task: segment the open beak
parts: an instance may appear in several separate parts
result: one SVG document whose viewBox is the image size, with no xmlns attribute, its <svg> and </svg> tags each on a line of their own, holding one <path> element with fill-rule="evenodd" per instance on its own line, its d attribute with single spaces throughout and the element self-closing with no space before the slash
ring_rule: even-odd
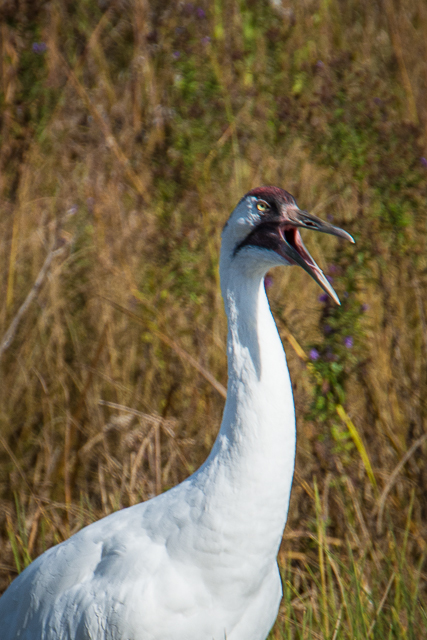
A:
<svg viewBox="0 0 427 640">
<path fill-rule="evenodd" d="M 350 241 L 354 243 L 353 237 L 345 231 L 328 223 L 305 211 L 300 210 L 296 207 L 292 209 L 287 208 L 286 213 L 286 220 L 279 224 L 278 230 L 280 237 L 280 241 L 275 248 L 276 252 L 290 262 L 300 265 L 322 288 L 339 306 L 340 303 L 339 298 L 333 288 L 320 268 L 316 263 L 306 248 L 300 235 L 299 228 L 305 228 L 333 235 Z"/>
</svg>

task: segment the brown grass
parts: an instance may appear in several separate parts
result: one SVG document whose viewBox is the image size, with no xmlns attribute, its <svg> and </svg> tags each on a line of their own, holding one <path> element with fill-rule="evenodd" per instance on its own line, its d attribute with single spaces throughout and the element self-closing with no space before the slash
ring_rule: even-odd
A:
<svg viewBox="0 0 427 640">
<path fill-rule="evenodd" d="M 425 179 L 407 187 L 412 204 L 409 223 L 399 231 L 377 214 L 378 192 L 372 173 L 360 179 L 347 159 L 337 168 L 325 161 L 321 140 L 332 131 L 333 96 L 344 89 L 355 106 L 379 96 L 388 111 L 381 129 L 387 154 L 396 136 L 394 157 L 384 156 L 378 142 L 367 161 L 389 180 L 391 194 L 400 188 L 400 175 L 410 171 L 408 156 L 423 156 L 427 122 L 426 9 L 422 1 L 384 2 L 384 9 L 369 2 L 293 2 L 276 14 L 264 3 L 227 1 L 206 6 L 207 18 L 200 18 L 188 7 L 140 0 L 132 3 L 61 2 L 22 4 L 22 17 L 14 19 L 6 3 L 1 30 L 2 68 L 0 267 L 0 497 L 0 570 L 2 590 L 28 561 L 98 517 L 150 497 L 176 484 L 199 466 L 211 448 L 220 423 L 226 379 L 225 324 L 217 272 L 221 227 L 244 191 L 263 182 L 282 185 L 297 197 L 300 205 L 324 217 L 329 213 L 359 238 L 355 251 L 338 248 L 334 238 L 307 238 L 310 249 L 322 266 L 337 260 L 342 270 L 336 286 L 342 296 L 354 271 L 353 305 L 368 304 L 370 309 L 360 317 L 357 357 L 345 380 L 345 420 L 336 415 L 336 427 L 346 432 L 349 418 L 363 445 L 343 451 L 318 418 L 306 418 L 318 380 L 306 357 L 311 345 L 322 340 L 323 312 L 318 289 L 301 270 L 277 271 L 270 298 L 288 355 L 298 416 L 298 460 L 289 521 L 280 558 L 296 575 L 311 564 L 326 581 L 321 549 L 333 550 L 341 557 L 369 557 L 363 572 L 369 582 L 379 572 L 395 538 L 399 541 L 407 528 L 407 557 L 414 568 L 425 553 L 427 533 L 426 416 L 427 368 Z M 30 52 L 34 40 L 48 45 L 45 55 Z M 375 484 L 370 481 L 362 450 L 372 465 Z M 324 627 L 332 638 L 335 625 L 325 621 Z M 357 266 L 360 252 L 367 258 Z"/>
</svg>

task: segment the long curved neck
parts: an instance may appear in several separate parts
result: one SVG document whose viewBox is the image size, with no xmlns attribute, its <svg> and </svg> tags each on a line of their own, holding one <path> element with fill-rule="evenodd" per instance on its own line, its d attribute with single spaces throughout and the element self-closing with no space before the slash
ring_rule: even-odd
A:
<svg viewBox="0 0 427 640">
<path fill-rule="evenodd" d="M 269 475 L 265 466 L 269 467 L 273 475 L 287 465 L 292 478 L 295 441 L 295 421 L 292 391 L 284 350 L 271 312 L 265 291 L 262 273 L 245 270 L 238 266 L 229 275 L 223 287 L 223 293 L 228 322 L 228 395 L 219 437 L 224 438 L 234 447 L 236 455 L 253 458 L 252 463 L 261 462 L 260 472 L 264 478 Z M 254 475 L 259 470 L 255 466 Z M 281 482 L 283 477 L 276 479 Z"/>
<path fill-rule="evenodd" d="M 293 396 L 284 351 L 269 306 L 263 283 L 263 272 L 251 272 L 238 266 L 221 270 L 221 282 L 228 322 L 228 393 L 220 431 L 211 453 L 205 464 L 205 478 L 210 478 L 204 489 L 221 512 L 224 524 L 230 522 L 230 531 L 241 531 L 246 544 L 253 550 L 256 546 L 275 557 L 286 520 L 294 468 L 295 448 L 295 422 Z"/>
</svg>

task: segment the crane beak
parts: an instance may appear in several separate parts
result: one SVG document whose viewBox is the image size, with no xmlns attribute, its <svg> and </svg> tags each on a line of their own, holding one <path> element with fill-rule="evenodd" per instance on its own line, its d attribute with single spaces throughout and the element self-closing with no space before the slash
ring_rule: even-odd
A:
<svg viewBox="0 0 427 640">
<path fill-rule="evenodd" d="M 299 228 L 305 228 L 333 235 L 350 241 L 354 243 L 353 237 L 345 231 L 328 223 L 323 221 L 315 216 L 297 208 L 291 208 L 287 207 L 284 218 L 277 228 L 280 237 L 280 241 L 275 249 L 277 253 L 283 257 L 289 262 L 297 264 L 303 268 L 320 286 L 339 306 L 340 303 L 339 298 L 328 280 L 320 268 L 316 263 L 306 248 L 300 235 Z"/>
</svg>

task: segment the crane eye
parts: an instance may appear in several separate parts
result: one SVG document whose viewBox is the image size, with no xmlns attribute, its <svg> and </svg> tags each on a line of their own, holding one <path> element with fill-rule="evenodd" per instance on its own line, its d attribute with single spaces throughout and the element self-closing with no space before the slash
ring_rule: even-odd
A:
<svg viewBox="0 0 427 640">
<path fill-rule="evenodd" d="M 262 200 L 258 200 L 256 204 L 257 209 L 261 212 L 266 212 L 269 208 L 269 207 L 268 203 Z"/>
</svg>

